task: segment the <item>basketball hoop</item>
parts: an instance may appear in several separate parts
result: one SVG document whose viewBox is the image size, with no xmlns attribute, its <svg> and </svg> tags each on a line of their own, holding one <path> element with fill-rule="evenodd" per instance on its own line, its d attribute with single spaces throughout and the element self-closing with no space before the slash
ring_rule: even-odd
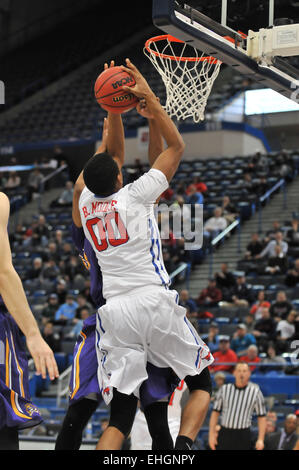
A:
<svg viewBox="0 0 299 470">
<path fill-rule="evenodd" d="M 166 89 L 166 98 L 165 109 L 168 114 L 184 120 L 188 117 L 192 117 L 195 123 L 204 119 L 204 114 L 208 98 L 215 80 L 218 75 L 221 65 L 221 61 L 211 56 L 206 56 L 189 44 L 177 39 L 170 35 L 162 35 L 151 38 L 145 42 L 144 52 L 161 76 Z"/>
</svg>

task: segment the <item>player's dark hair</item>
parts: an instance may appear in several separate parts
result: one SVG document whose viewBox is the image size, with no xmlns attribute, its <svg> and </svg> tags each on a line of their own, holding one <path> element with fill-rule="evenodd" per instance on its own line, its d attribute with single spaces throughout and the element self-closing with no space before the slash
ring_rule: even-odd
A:
<svg viewBox="0 0 299 470">
<path fill-rule="evenodd" d="M 115 192 L 116 188 L 117 177 L 119 173 L 119 168 L 117 164 L 111 155 L 107 152 L 103 152 L 94 155 L 86 164 L 83 171 L 83 177 L 85 184 L 90 191 L 99 196 L 107 197 Z"/>
</svg>

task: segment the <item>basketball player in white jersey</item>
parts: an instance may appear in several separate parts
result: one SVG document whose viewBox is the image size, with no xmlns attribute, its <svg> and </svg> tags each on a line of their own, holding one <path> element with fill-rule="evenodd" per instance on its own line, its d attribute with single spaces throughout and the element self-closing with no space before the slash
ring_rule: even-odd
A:
<svg viewBox="0 0 299 470">
<path fill-rule="evenodd" d="M 81 225 L 96 254 L 103 276 L 103 293 L 107 304 L 99 309 L 97 320 L 98 343 L 100 368 L 100 384 L 105 402 L 111 404 L 110 424 L 100 439 L 96 449 L 119 449 L 125 436 L 130 432 L 135 414 L 141 386 L 148 377 L 146 369 L 147 362 L 158 368 L 171 368 L 178 377 L 185 380 L 190 392 L 190 398 L 183 412 L 181 428 L 176 443 L 175 449 L 191 448 L 206 414 L 210 400 L 211 386 L 207 366 L 213 362 L 210 352 L 186 318 L 186 310 L 178 305 L 178 293 L 169 289 L 170 280 L 162 259 L 160 236 L 154 214 L 154 202 L 167 188 L 180 162 L 184 149 L 184 143 L 177 129 L 136 67 L 127 59 L 124 69 L 135 78 L 136 84 L 133 88 L 123 88 L 134 93 L 138 98 L 146 100 L 148 110 L 155 120 L 166 143 L 167 147 L 155 161 L 151 170 L 131 184 L 123 187 L 122 175 L 117 160 L 107 153 L 97 154 L 88 161 L 83 172 L 85 186 L 80 197 L 79 206 Z"/>
</svg>

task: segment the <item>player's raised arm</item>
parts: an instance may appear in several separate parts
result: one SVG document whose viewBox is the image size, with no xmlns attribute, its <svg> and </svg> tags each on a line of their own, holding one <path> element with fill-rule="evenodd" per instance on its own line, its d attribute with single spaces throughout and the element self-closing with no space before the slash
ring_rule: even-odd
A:
<svg viewBox="0 0 299 470">
<path fill-rule="evenodd" d="M 169 183 L 177 170 L 177 169 L 183 154 L 185 146 L 182 138 L 175 125 L 158 101 L 155 95 L 142 75 L 129 59 L 126 59 L 126 67 L 122 67 L 135 78 L 136 84 L 134 87 L 123 87 L 124 90 L 134 93 L 137 97 L 146 99 L 148 110 L 155 120 L 160 129 L 161 135 L 166 140 L 167 147 L 159 156 L 152 167 L 163 172 Z"/>
<path fill-rule="evenodd" d="M 52 351 L 42 337 L 38 326 L 28 304 L 21 280 L 14 268 L 12 262 L 12 258 L 7 229 L 10 207 L 8 198 L 4 193 L 0 193 L 0 240 L 1 244 L 0 265 L 0 292 L 7 309 L 14 319 L 25 336 L 28 348 L 36 367 L 37 373 L 42 375 L 45 379 L 47 371 L 52 381 L 59 376 L 58 368 Z"/>
<path fill-rule="evenodd" d="M 140 115 L 148 119 L 149 133 L 148 158 L 150 166 L 151 168 L 155 162 L 159 155 L 163 152 L 164 148 L 163 138 L 162 137 L 159 126 L 153 116 L 149 113 L 146 101 L 142 98 L 137 106 L 137 110 Z M 159 98 L 155 98 L 158 100 L 159 102 Z"/>
</svg>

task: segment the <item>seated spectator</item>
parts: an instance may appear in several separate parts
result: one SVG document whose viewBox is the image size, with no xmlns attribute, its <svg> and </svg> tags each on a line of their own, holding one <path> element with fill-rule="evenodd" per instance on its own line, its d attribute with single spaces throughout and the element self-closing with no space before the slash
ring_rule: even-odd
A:
<svg viewBox="0 0 299 470">
<path fill-rule="evenodd" d="M 261 358 L 258 355 L 258 349 L 256 345 L 250 345 L 247 350 L 247 353 L 239 358 L 239 361 L 247 362 L 248 364 L 251 363 L 259 363 L 261 362 Z M 253 365 L 249 365 L 251 372 L 255 371 L 257 368 L 257 367 Z"/>
<path fill-rule="evenodd" d="M 287 241 L 289 246 L 292 247 L 299 247 L 299 220 L 297 219 L 293 219 L 291 223 L 292 224 L 292 228 L 287 231 L 286 236 L 286 241 Z"/>
<path fill-rule="evenodd" d="M 276 422 L 269 418 L 266 418 L 266 427 L 265 436 L 266 436 L 276 431 Z"/>
<path fill-rule="evenodd" d="M 265 308 L 270 308 L 271 304 L 270 302 L 266 300 L 265 295 L 265 291 L 261 289 L 258 293 L 257 300 L 252 305 L 250 310 L 250 314 L 254 316 L 255 320 L 259 320 L 261 318 L 262 314 L 262 309 Z"/>
<path fill-rule="evenodd" d="M 214 401 L 217 393 L 221 387 L 226 381 L 226 375 L 224 372 L 218 371 L 220 372 L 216 372 L 213 377 L 214 379 L 215 386 L 212 390 L 211 401 Z"/>
<path fill-rule="evenodd" d="M 203 306 L 210 307 L 217 306 L 219 301 L 221 301 L 222 297 L 222 294 L 220 290 L 216 286 L 216 280 L 214 279 L 210 279 L 207 288 L 203 289 L 200 294 L 197 300 L 197 304 L 202 307 Z"/>
<path fill-rule="evenodd" d="M 266 232 L 264 239 L 264 242 L 267 244 L 271 241 L 275 240 L 276 234 L 279 232 L 281 232 L 281 227 L 282 229 L 281 222 L 278 220 L 276 220 L 272 222 L 272 228 Z"/>
<path fill-rule="evenodd" d="M 283 291 L 279 291 L 276 296 L 276 300 L 275 302 L 271 304 L 270 311 L 271 316 L 277 321 L 281 320 L 282 319 L 286 319 L 287 316 L 292 309 L 293 307 L 291 303 L 287 300 L 286 293 Z"/>
<path fill-rule="evenodd" d="M 86 273 L 85 267 L 84 266 L 80 260 L 77 255 L 71 255 L 70 258 L 65 260 L 65 265 L 64 274 L 67 279 L 68 280 L 72 283 L 75 279 L 78 276 L 82 276 L 84 277 Z"/>
<path fill-rule="evenodd" d="M 234 350 L 238 357 L 242 356 L 242 355 L 246 354 L 248 347 L 252 344 L 256 345 L 256 340 L 253 334 L 248 333 L 246 325 L 243 323 L 237 324 L 237 328 L 235 332 L 231 341 L 231 348 Z"/>
<path fill-rule="evenodd" d="M 230 294 L 231 290 L 236 284 L 236 280 L 233 274 L 228 269 L 228 264 L 226 263 L 222 263 L 220 272 L 216 272 L 214 276 L 215 276 L 216 284 L 218 288 L 222 291 L 223 299 L 223 300 L 227 300 L 230 298 Z"/>
<path fill-rule="evenodd" d="M 253 334 L 257 341 L 259 347 L 265 351 L 267 347 L 269 340 L 274 340 L 276 336 L 276 321 L 271 317 L 270 313 L 269 308 L 263 306 L 261 314 L 261 318 L 255 323 Z"/>
<path fill-rule="evenodd" d="M 244 173 L 243 179 L 242 183 L 241 188 L 242 189 L 244 194 L 246 194 L 251 193 L 255 191 L 255 186 L 252 181 L 252 177 L 251 177 L 250 173 Z"/>
<path fill-rule="evenodd" d="M 83 327 L 84 322 L 90 315 L 90 310 L 86 307 L 81 307 L 80 309 L 79 307 L 79 312 L 80 318 L 75 321 L 74 326 L 67 336 L 67 338 L 77 338 L 77 337 L 80 333 Z"/>
<path fill-rule="evenodd" d="M 291 310 L 286 319 L 279 321 L 276 328 L 277 334 L 277 347 L 280 352 L 287 352 L 289 343 L 293 338 L 296 332 L 295 323 L 296 319 L 299 314 L 295 310 Z"/>
<path fill-rule="evenodd" d="M 213 353 L 219 349 L 219 328 L 217 323 L 216 322 L 212 322 L 209 327 L 208 333 L 206 334 L 202 334 L 200 335 L 205 342 L 208 346 L 211 352 Z"/>
<path fill-rule="evenodd" d="M 67 291 L 67 284 L 65 280 L 61 278 L 57 280 L 57 283 L 55 288 L 55 292 L 58 297 L 58 301 L 60 305 L 61 304 L 65 303 L 66 299 Z"/>
<path fill-rule="evenodd" d="M 221 205 L 222 210 L 222 214 L 223 216 L 226 220 L 228 224 L 232 223 L 234 221 L 238 214 L 238 210 L 237 209 L 231 202 L 229 196 L 224 196 L 222 202 L 222 207 Z"/>
<path fill-rule="evenodd" d="M 41 279 L 43 276 L 43 263 L 42 258 L 38 257 L 37 257 L 32 260 L 32 268 L 27 271 L 27 278 L 30 279 Z"/>
<path fill-rule="evenodd" d="M 55 321 L 55 314 L 59 307 L 58 297 L 57 294 L 53 293 L 49 295 L 47 304 L 46 305 L 43 309 L 41 313 L 41 320 L 43 325 L 45 325 L 48 321 L 53 322 Z"/>
<path fill-rule="evenodd" d="M 297 442 L 298 438 L 296 431 L 297 425 L 297 420 L 295 414 L 290 414 L 286 416 L 284 423 L 284 427 L 275 432 L 265 435 L 265 443 L 264 450 L 293 450 Z"/>
<path fill-rule="evenodd" d="M 205 183 L 201 182 L 199 177 L 194 177 L 193 182 L 187 187 L 186 194 L 189 195 L 189 190 L 191 186 L 195 186 L 197 191 L 201 193 L 202 194 L 206 193 L 208 190 L 207 186 Z"/>
<path fill-rule="evenodd" d="M 270 256 L 268 259 L 267 265 L 265 266 L 262 269 L 258 270 L 263 272 L 261 273 L 274 275 L 277 274 L 285 274 L 287 270 L 288 266 L 288 260 L 286 255 L 282 252 L 282 248 L 281 245 L 276 245 L 274 248 L 275 254 L 274 256 Z"/>
<path fill-rule="evenodd" d="M 255 324 L 255 318 L 249 313 L 248 313 L 243 320 L 244 320 L 243 323 L 245 324 L 248 333 L 253 333 L 254 328 Z"/>
<path fill-rule="evenodd" d="M 289 287 L 292 287 L 297 286 L 295 285 L 299 283 L 299 259 L 296 259 L 294 263 L 294 264 L 293 268 L 289 269 L 287 272 L 285 280 L 285 284 Z"/>
<path fill-rule="evenodd" d="M 65 189 L 64 189 L 59 197 L 53 201 L 50 205 L 51 208 L 56 207 L 71 207 L 73 198 L 73 185 L 72 181 L 67 181 L 65 185 Z"/>
<path fill-rule="evenodd" d="M 280 366 L 286 366 L 287 364 L 286 360 L 280 355 L 277 355 L 276 350 L 274 343 L 275 342 L 269 342 L 267 348 L 267 352 L 266 350 L 267 355 L 266 358 L 263 358 L 262 361 L 263 364 L 269 364 L 269 366 L 268 366 L 263 369 L 262 368 L 259 370 L 266 372 L 273 370 L 275 370 L 283 372 L 285 368 Z M 277 364 L 277 366 L 274 365 Z"/>
<path fill-rule="evenodd" d="M 222 207 L 218 207 L 214 209 L 214 216 L 210 218 L 205 222 L 204 227 L 204 237 L 208 238 L 212 238 L 216 236 L 221 232 L 227 227 L 227 222 L 225 218 L 223 217 L 222 212 Z"/>
<path fill-rule="evenodd" d="M 248 286 L 244 275 L 240 274 L 237 277 L 235 286 L 230 290 L 230 297 L 228 301 L 221 302 L 221 306 L 225 307 L 240 306 L 248 306 L 252 301 L 253 295 L 250 288 Z"/>
<path fill-rule="evenodd" d="M 47 246 L 48 244 L 49 239 L 50 235 L 50 228 L 46 221 L 45 217 L 44 215 L 40 215 L 38 219 L 37 225 L 36 223 L 32 231 L 31 244 L 33 246 Z"/>
<path fill-rule="evenodd" d="M 18 176 L 17 172 L 13 171 L 11 171 L 7 180 L 4 187 L 6 190 L 11 189 L 15 189 L 21 186 L 21 180 L 20 176 Z"/>
<path fill-rule="evenodd" d="M 216 373 L 220 371 L 228 373 L 232 373 L 234 368 L 235 363 L 238 362 L 238 358 L 236 354 L 230 347 L 230 337 L 222 334 L 219 338 L 219 350 L 213 353 L 214 360 L 213 364 L 209 367 L 211 375 Z M 229 365 L 217 365 L 217 363 L 233 363 Z"/>
<path fill-rule="evenodd" d="M 49 322 L 45 323 L 45 324 L 42 331 L 42 336 L 54 353 L 58 353 L 61 352 L 61 338 L 59 333 L 58 332 L 54 332 L 54 328 L 53 323 L 49 321 Z"/>
<path fill-rule="evenodd" d="M 72 255 L 73 255 L 73 248 L 71 244 L 67 242 L 64 242 L 62 247 L 61 256 L 61 260 L 66 262 L 67 263 Z"/>
<path fill-rule="evenodd" d="M 198 309 L 196 303 L 193 299 L 190 298 L 188 290 L 185 290 L 185 289 L 181 291 L 179 297 L 179 305 L 187 309 L 188 314 L 197 317 L 198 315 Z"/>
<path fill-rule="evenodd" d="M 260 239 L 259 234 L 255 233 L 251 235 L 251 240 L 249 244 L 248 244 L 246 248 L 245 259 L 252 260 L 256 259 L 257 255 L 258 255 L 263 251 L 264 245 L 262 241 Z"/>
<path fill-rule="evenodd" d="M 60 306 L 56 312 L 55 317 L 55 323 L 63 324 L 70 323 L 74 318 L 76 314 L 76 310 L 79 304 L 75 301 L 73 296 L 68 294 L 66 297 L 66 302 Z"/>
<path fill-rule="evenodd" d="M 190 185 L 189 188 L 188 194 L 186 197 L 186 203 L 191 204 L 203 204 L 204 202 L 204 198 L 202 194 L 197 189 L 195 185 Z"/>
<path fill-rule="evenodd" d="M 53 259 L 57 264 L 60 260 L 60 254 L 56 243 L 52 241 L 47 245 L 49 246 L 45 247 L 43 254 L 44 259 L 46 260 Z"/>
<path fill-rule="evenodd" d="M 269 257 L 274 257 L 277 255 L 276 248 L 277 245 L 280 245 L 281 249 L 281 252 L 285 255 L 287 255 L 288 249 L 288 244 L 283 239 L 283 235 L 280 231 L 275 234 L 275 240 L 273 240 L 269 241 L 265 248 L 263 250 L 258 256 L 257 254 L 257 258 L 262 258 L 266 257 L 271 258 Z"/>
<path fill-rule="evenodd" d="M 53 259 L 51 258 L 44 262 L 44 266 L 43 270 L 42 275 L 44 279 L 48 279 L 51 281 L 55 281 L 57 277 L 60 273 L 60 270 L 56 263 L 55 259 Z"/>
<path fill-rule="evenodd" d="M 80 318 L 80 313 L 83 307 L 84 308 L 86 308 L 90 313 L 93 309 L 93 305 L 89 302 L 87 300 L 86 296 L 82 295 L 84 294 L 79 293 L 76 299 L 78 306 L 76 310 L 76 318 Z"/>
<path fill-rule="evenodd" d="M 26 237 L 26 232 L 27 230 L 25 226 L 21 223 L 18 223 L 13 233 L 9 234 L 9 238 L 10 240 L 11 246 L 15 247 L 22 246 Z"/>
<path fill-rule="evenodd" d="M 43 179 L 44 178 L 42 173 L 40 172 L 39 168 L 36 168 L 32 171 L 31 171 L 28 177 L 27 182 L 28 195 L 29 201 L 31 201 L 34 195 L 39 193 L 41 185 L 41 183 Z"/>
</svg>

